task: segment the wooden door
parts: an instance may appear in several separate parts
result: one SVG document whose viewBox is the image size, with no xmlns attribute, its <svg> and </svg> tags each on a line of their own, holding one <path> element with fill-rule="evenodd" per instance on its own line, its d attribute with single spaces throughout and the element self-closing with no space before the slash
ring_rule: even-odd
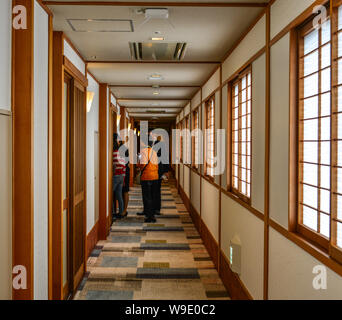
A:
<svg viewBox="0 0 342 320">
<path fill-rule="evenodd" d="M 85 214 L 86 201 L 85 196 L 85 158 L 86 120 L 85 88 L 80 85 L 76 80 L 73 80 L 71 86 L 72 92 L 71 96 L 72 100 L 70 111 L 70 201 L 71 249 L 71 264 L 72 290 L 75 291 L 83 276 L 85 268 L 84 262 L 85 260 L 85 223 L 86 219 Z"/>
<path fill-rule="evenodd" d="M 94 138 L 95 136 L 94 147 L 94 160 L 95 168 L 94 172 L 95 194 L 95 221 L 96 223 L 99 219 L 99 151 L 100 153 L 99 144 L 99 132 L 95 132 Z"/>
</svg>

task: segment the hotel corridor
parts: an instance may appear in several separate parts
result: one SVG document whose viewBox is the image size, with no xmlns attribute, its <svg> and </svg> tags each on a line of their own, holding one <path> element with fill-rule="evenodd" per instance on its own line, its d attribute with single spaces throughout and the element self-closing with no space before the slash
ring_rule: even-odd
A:
<svg viewBox="0 0 342 320">
<path fill-rule="evenodd" d="M 129 216 L 125 219 L 116 221 L 112 226 L 110 234 L 107 241 L 100 241 L 91 254 L 88 260 L 87 272 L 76 294 L 74 299 L 96 300 L 94 299 L 109 300 L 209 300 L 213 299 L 228 300 L 229 296 L 219 277 L 212 261 L 181 199 L 173 182 L 162 186 L 162 207 L 161 216 L 157 216 L 157 224 L 144 223 L 143 218 L 136 215 L 142 208 L 141 188 L 137 186 L 131 188 L 129 208 Z"/>
</svg>

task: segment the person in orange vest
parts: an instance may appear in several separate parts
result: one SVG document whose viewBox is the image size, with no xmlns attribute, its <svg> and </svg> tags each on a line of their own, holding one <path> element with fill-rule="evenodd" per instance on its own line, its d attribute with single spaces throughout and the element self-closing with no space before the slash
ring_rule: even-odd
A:
<svg viewBox="0 0 342 320">
<path fill-rule="evenodd" d="M 159 180 L 158 167 L 158 160 L 157 153 L 152 149 L 153 143 L 150 139 L 147 145 L 142 142 L 142 148 L 140 154 L 140 160 L 138 166 L 141 171 L 141 183 L 143 199 L 144 209 L 143 213 L 138 214 L 141 215 L 145 215 L 145 223 L 155 223 L 156 221 L 154 216 L 156 211 L 154 197 L 158 192 L 158 184 Z"/>
</svg>

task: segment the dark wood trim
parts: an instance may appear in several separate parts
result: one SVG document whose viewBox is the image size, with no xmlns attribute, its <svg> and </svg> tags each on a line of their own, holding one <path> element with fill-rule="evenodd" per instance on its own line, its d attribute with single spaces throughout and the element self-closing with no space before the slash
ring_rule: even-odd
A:
<svg viewBox="0 0 342 320">
<path fill-rule="evenodd" d="M 271 74 L 270 76 L 271 58 L 270 33 L 271 31 L 271 12 L 270 7 L 267 7 L 266 12 L 266 79 L 266 87 L 265 98 L 266 102 L 265 109 L 265 169 L 264 192 L 264 291 L 263 296 L 264 300 L 268 300 L 268 293 L 269 263 L 269 183 L 270 161 L 270 109 L 271 87 Z"/>
<path fill-rule="evenodd" d="M 52 300 L 59 300 L 63 299 L 63 270 L 62 259 L 63 255 L 62 238 L 63 238 L 62 219 L 61 215 L 63 211 L 63 140 L 63 95 L 64 81 L 63 58 L 64 51 L 63 36 L 63 32 L 53 32 L 53 97 L 52 120 L 52 183 L 53 187 L 52 200 L 52 287 Z"/>
<path fill-rule="evenodd" d="M 222 194 L 223 193 L 219 192 L 219 202 L 218 223 L 218 249 L 219 247 L 218 254 L 218 270 L 220 270 L 221 266 L 221 256 L 222 238 L 221 229 L 222 209 Z M 219 117 L 220 121 L 219 125 L 219 129 L 222 129 L 222 109 L 223 111 L 222 102 L 223 101 L 221 84 L 222 82 L 222 63 L 220 66 L 220 89 L 219 87 L 220 93 L 220 112 Z M 220 191 L 222 188 L 222 174 L 219 175 L 219 179 Z M 217 145 L 216 150 L 218 150 L 218 146 Z"/>
<path fill-rule="evenodd" d="M 202 219 L 201 220 L 201 236 L 205 246 L 214 263 L 216 269 L 218 269 L 219 246 L 219 245 L 208 228 Z"/>
<path fill-rule="evenodd" d="M 220 84 L 219 86 L 212 91 L 211 92 L 208 96 L 203 99 L 202 103 L 204 103 L 209 99 L 216 94 L 216 92 L 220 90 L 221 88 Z M 206 84 L 211 78 L 205 83 Z"/>
<path fill-rule="evenodd" d="M 152 85 L 109 85 L 109 88 L 152 88 Z M 159 88 L 200 88 L 200 86 L 188 85 L 160 85 Z"/>
<path fill-rule="evenodd" d="M 124 60 L 122 61 L 118 60 L 90 61 L 88 59 L 87 63 L 94 64 L 98 63 L 101 64 L 219 64 L 222 62 L 216 61 L 192 61 L 180 60 L 182 61 L 167 60 L 163 61 L 163 60 L 156 61 L 150 60 L 141 60 L 137 61 L 133 60 Z"/>
<path fill-rule="evenodd" d="M 100 84 L 99 91 L 99 151 L 99 191 L 99 240 L 106 240 L 107 236 L 107 119 L 108 115 L 107 106 L 108 99 L 107 94 L 108 84 Z"/>
<path fill-rule="evenodd" d="M 83 75 L 79 69 L 65 56 L 63 56 L 63 64 L 65 69 L 75 78 L 79 81 L 82 86 L 87 87 L 88 87 L 88 80 L 85 75 Z"/>
<path fill-rule="evenodd" d="M 49 7 L 48 6 L 44 4 L 42 0 L 36 0 L 37 2 L 49 16 L 50 17 L 54 18 L 53 17 L 53 14 Z"/>
<path fill-rule="evenodd" d="M 97 221 L 91 230 L 88 234 L 86 238 L 86 259 L 88 259 L 92 251 L 96 245 L 99 240 L 98 234 L 99 232 L 99 221 Z"/>
<path fill-rule="evenodd" d="M 266 2 L 262 3 L 240 2 L 150 2 L 119 1 L 70 1 L 66 2 L 62 1 L 53 1 L 50 0 L 42 2 L 47 5 L 62 5 L 66 6 L 71 5 L 94 6 L 133 6 L 146 7 L 144 6 L 153 7 L 205 7 L 203 8 L 212 7 L 216 7 L 220 8 L 225 7 L 236 7 L 251 8 L 253 7 L 258 8 L 262 8 L 268 5 Z"/>
<path fill-rule="evenodd" d="M 13 121 L 12 135 L 13 143 L 13 159 L 12 161 L 13 169 L 12 224 L 12 258 L 13 266 L 21 265 L 26 267 L 27 274 L 27 289 L 16 290 L 12 287 L 12 296 L 13 300 L 32 300 L 34 296 L 34 203 L 34 122 L 34 13 L 34 1 L 26 0 L 13 0 L 12 8 L 18 5 L 24 5 L 27 11 L 27 29 L 23 29 L 17 30 L 12 27 L 12 99 Z"/>
<path fill-rule="evenodd" d="M 229 261 L 221 249 L 220 254 L 220 261 L 221 259 L 220 265 L 219 274 L 224 285 L 229 293 L 232 300 L 253 300 L 252 296 L 247 289 L 238 275 L 231 270 L 230 266 Z"/>
<path fill-rule="evenodd" d="M 145 98 L 118 98 L 117 101 L 151 101 L 183 101 L 188 103 L 192 99 L 176 98 L 162 98 L 158 99 L 154 98 L 149 99 Z"/>
<path fill-rule="evenodd" d="M 87 69 L 87 74 L 89 74 L 95 81 L 99 86 L 100 84 L 100 83 L 96 77 L 90 72 L 88 68 Z"/>
</svg>

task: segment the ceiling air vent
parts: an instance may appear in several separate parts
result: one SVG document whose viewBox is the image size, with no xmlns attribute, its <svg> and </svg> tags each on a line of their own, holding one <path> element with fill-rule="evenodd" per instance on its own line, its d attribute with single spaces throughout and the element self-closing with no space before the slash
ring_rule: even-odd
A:
<svg viewBox="0 0 342 320">
<path fill-rule="evenodd" d="M 129 44 L 132 60 L 139 60 L 154 61 L 159 60 L 161 61 L 166 60 L 181 60 L 184 58 L 186 47 L 186 43 L 168 43 L 164 42 L 160 43 L 144 42 L 134 42 Z"/>
<path fill-rule="evenodd" d="M 164 110 L 147 110 L 146 113 L 157 114 L 162 114 L 167 112 Z"/>
</svg>

